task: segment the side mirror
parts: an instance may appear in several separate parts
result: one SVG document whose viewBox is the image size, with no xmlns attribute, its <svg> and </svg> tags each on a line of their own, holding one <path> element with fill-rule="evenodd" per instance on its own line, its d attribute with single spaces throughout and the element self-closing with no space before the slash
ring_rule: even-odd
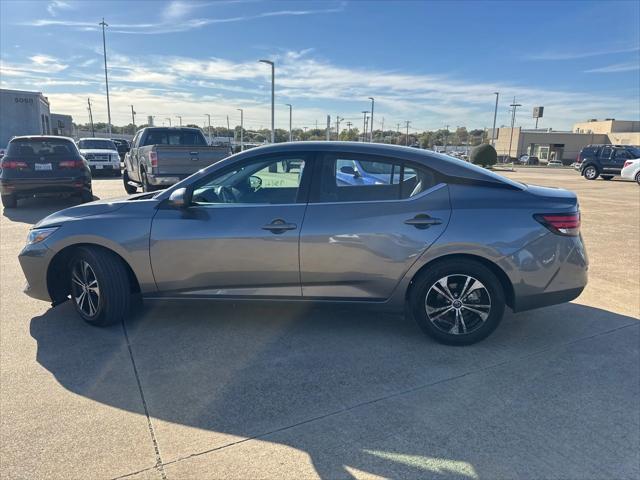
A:
<svg viewBox="0 0 640 480">
<path fill-rule="evenodd" d="M 259 177 L 253 175 L 249 177 L 249 183 L 251 188 L 255 190 L 259 189 L 260 188 L 262 184 L 262 179 Z"/>
<path fill-rule="evenodd" d="M 191 196 L 190 192 L 185 188 L 180 188 L 173 191 L 170 196 L 168 200 L 168 204 L 175 208 L 187 208 L 191 203 Z"/>
<path fill-rule="evenodd" d="M 340 172 L 346 174 L 351 175 L 355 178 L 357 178 L 360 176 L 358 172 L 351 166 L 344 166 L 340 168 Z"/>
</svg>

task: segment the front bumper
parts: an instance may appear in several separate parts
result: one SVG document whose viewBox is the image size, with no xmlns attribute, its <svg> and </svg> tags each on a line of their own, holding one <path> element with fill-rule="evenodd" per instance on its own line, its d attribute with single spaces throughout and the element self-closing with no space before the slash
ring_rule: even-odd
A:
<svg viewBox="0 0 640 480">
<path fill-rule="evenodd" d="M 90 180 L 86 177 L 80 176 L 78 177 L 48 178 L 27 178 L 5 179 L 0 180 L 0 192 L 5 195 L 11 194 L 22 195 L 55 194 L 72 193 L 79 193 L 85 189 L 90 190 L 91 186 Z"/>
<path fill-rule="evenodd" d="M 47 248 L 43 241 L 43 243 L 28 245 L 20 252 L 18 259 L 26 279 L 26 284 L 24 288 L 24 293 L 33 298 L 40 300 L 51 302 L 52 300 L 49 293 L 47 285 L 47 273 L 48 267 L 53 256 L 53 251 Z"/>
</svg>

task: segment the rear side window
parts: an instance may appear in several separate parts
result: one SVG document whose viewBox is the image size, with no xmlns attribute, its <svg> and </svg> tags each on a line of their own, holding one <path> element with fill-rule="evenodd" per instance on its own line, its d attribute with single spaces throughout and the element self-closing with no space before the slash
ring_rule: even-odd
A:
<svg viewBox="0 0 640 480">
<path fill-rule="evenodd" d="M 597 147 L 585 147 L 584 149 L 583 147 L 582 154 L 584 156 L 596 156 L 597 154 Z"/>
<path fill-rule="evenodd" d="M 600 155 L 601 158 L 607 159 L 611 157 L 612 149 L 607 147 L 601 150 Z"/>
<path fill-rule="evenodd" d="M 323 202 L 351 202 L 397 200 L 411 198 L 436 185 L 436 175 L 430 169 L 398 160 L 357 155 L 330 155 L 325 158 L 321 165 L 321 172 L 319 186 L 316 190 L 316 201 Z"/>
<path fill-rule="evenodd" d="M 13 140 L 8 144 L 7 156 L 18 158 L 33 159 L 44 157 L 80 157 L 79 153 L 74 143 L 70 141 L 62 139 L 27 139 L 23 140 Z"/>
</svg>

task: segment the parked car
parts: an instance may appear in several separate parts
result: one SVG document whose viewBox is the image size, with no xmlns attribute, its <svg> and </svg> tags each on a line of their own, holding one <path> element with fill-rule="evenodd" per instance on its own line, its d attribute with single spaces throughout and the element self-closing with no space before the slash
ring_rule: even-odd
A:
<svg viewBox="0 0 640 480">
<path fill-rule="evenodd" d="M 120 159 L 121 162 L 124 162 L 124 158 L 126 154 L 130 149 L 130 145 L 128 141 L 124 139 L 117 139 L 113 138 L 115 139 L 111 139 L 116 146 Z"/>
<path fill-rule="evenodd" d="M 130 151 L 126 154 L 123 175 L 124 187 L 128 194 L 135 193 L 140 186 L 145 193 L 159 188 L 165 188 L 174 184 L 203 168 L 217 162 L 231 154 L 231 146 L 209 146 L 202 131 L 197 128 L 175 127 L 148 127 L 138 131 L 133 139 Z"/>
<path fill-rule="evenodd" d="M 519 162 L 523 165 L 539 165 L 539 158 L 536 156 L 532 156 L 525 154 L 521 156 L 520 155 Z"/>
<path fill-rule="evenodd" d="M 58 306 L 70 298 L 79 316 L 93 325 L 109 325 L 128 317 L 131 293 L 140 293 L 143 299 L 268 299 L 368 303 L 383 308 L 403 310 L 405 304 L 423 330 L 441 343 L 471 344 L 489 335 L 499 324 L 506 305 L 517 312 L 576 299 L 587 283 L 587 258 L 580 234 L 580 215 L 576 194 L 565 190 L 523 184 L 449 156 L 406 147 L 352 142 L 294 142 L 255 148 L 209 166 L 163 192 L 137 194 L 121 200 L 99 201 L 53 214 L 33 226 L 19 260 L 28 282 L 25 293 Z M 373 162 L 399 172 L 399 179 L 366 184 L 340 184 L 338 162 Z M 270 165 L 287 160 L 305 162 L 301 172 L 269 172 Z"/>
<path fill-rule="evenodd" d="M 627 145 L 588 145 L 581 150 L 576 160 L 576 168 L 587 180 L 595 180 L 600 176 L 604 180 L 610 180 L 615 176 L 620 174 L 625 162 L 630 159 L 634 159 L 640 157 L 640 147 Z"/>
<path fill-rule="evenodd" d="M 99 138 L 80 138 L 77 144 L 81 154 L 87 161 L 91 170 L 94 175 L 100 173 L 113 176 L 120 176 L 121 172 L 120 161 L 118 151 L 116 145 L 111 139 Z"/>
<path fill-rule="evenodd" d="M 2 205 L 6 208 L 14 208 L 18 206 L 18 199 L 35 196 L 68 195 L 75 195 L 85 202 L 93 200 L 90 169 L 78 150 L 72 138 L 54 136 L 21 136 L 14 138 L 9 142 L 6 153 L 0 161 L 0 188 Z"/>
<path fill-rule="evenodd" d="M 640 158 L 632 160 L 627 160 L 625 163 L 621 172 L 621 177 L 630 180 L 635 180 L 640 186 Z"/>
<path fill-rule="evenodd" d="M 563 165 L 563 163 L 559 160 L 549 160 L 547 163 L 547 167 L 555 167 L 555 168 L 564 166 Z"/>
</svg>

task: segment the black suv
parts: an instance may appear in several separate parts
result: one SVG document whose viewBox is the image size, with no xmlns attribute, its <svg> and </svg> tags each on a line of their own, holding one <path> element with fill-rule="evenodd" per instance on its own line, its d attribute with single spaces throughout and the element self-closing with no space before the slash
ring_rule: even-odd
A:
<svg viewBox="0 0 640 480">
<path fill-rule="evenodd" d="M 636 146 L 624 145 L 587 145 L 581 150 L 576 160 L 576 168 L 587 180 L 595 180 L 600 176 L 604 180 L 609 180 L 615 176 L 620 174 L 626 160 L 640 158 L 640 148 Z"/>
<path fill-rule="evenodd" d="M 71 138 L 52 136 L 24 136 L 13 138 L 9 143 L 7 151 L 0 161 L 0 191 L 2 204 L 6 208 L 16 208 L 18 198 L 44 195 L 76 195 L 85 203 L 93 200 L 90 169 Z"/>
</svg>

